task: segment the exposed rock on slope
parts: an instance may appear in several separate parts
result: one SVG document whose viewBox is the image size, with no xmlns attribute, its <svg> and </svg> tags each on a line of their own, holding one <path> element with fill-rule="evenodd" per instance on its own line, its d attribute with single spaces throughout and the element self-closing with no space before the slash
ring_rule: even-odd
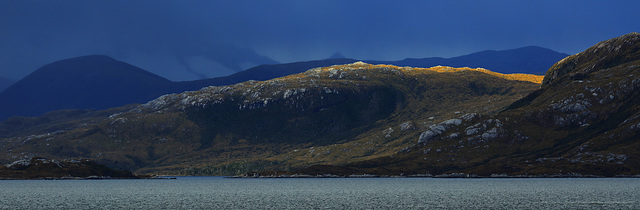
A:
<svg viewBox="0 0 640 210">
<path fill-rule="evenodd" d="M 415 143 L 414 138 L 418 138 L 424 127 L 436 121 L 458 117 L 466 120 L 469 116 L 461 117 L 469 111 L 484 115 L 493 113 L 538 88 L 541 77 L 532 75 L 504 75 L 482 69 L 435 67 L 428 69 L 354 63 L 354 64 L 315 68 L 303 73 L 261 82 L 253 81 L 222 87 L 209 87 L 196 91 L 166 95 L 125 112 L 114 114 L 98 123 L 87 123 L 50 133 L 2 139 L 0 158 L 6 162 L 35 155 L 59 158 L 88 157 L 111 166 L 149 172 L 196 174 L 235 174 L 257 169 L 284 169 L 321 163 L 330 164 L 343 164 L 390 155 Z"/>
<path fill-rule="evenodd" d="M 573 79 L 582 79 L 578 77 L 585 76 L 592 72 L 610 68 L 630 62 L 637 61 L 640 56 L 640 45 L 638 44 L 640 37 L 639 33 L 634 32 L 620 37 L 601 42 L 583 52 L 567 57 L 553 65 L 546 74 L 543 84 L 544 85 L 548 84 L 554 80 L 571 73 Z"/>
</svg>

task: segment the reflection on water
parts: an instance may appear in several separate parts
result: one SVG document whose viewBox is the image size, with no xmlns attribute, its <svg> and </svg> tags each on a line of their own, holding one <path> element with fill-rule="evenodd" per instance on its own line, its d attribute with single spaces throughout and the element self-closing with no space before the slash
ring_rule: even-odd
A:
<svg viewBox="0 0 640 210">
<path fill-rule="evenodd" d="M 566 208 L 589 209 L 640 209 L 640 179 L 573 179 L 569 178 L 549 179 L 446 179 L 424 178 L 369 178 L 301 179 L 229 179 L 218 177 L 180 177 L 178 179 L 162 180 L 0 180 L 0 208 L 49 209 L 72 208 L 88 209 L 101 208 L 112 209 L 116 208 L 171 209 L 198 208 L 233 209 L 299 209 L 319 208 L 342 209 L 348 208 L 379 209 L 453 208 L 504 209 L 524 208 L 529 209 L 551 209 Z"/>
</svg>

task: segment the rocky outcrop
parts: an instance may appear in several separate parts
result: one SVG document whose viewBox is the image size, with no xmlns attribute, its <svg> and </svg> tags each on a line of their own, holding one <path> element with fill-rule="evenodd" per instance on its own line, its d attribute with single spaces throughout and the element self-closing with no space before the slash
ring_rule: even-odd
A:
<svg viewBox="0 0 640 210">
<path fill-rule="evenodd" d="M 129 171 L 123 170 L 115 170 L 90 160 L 67 160 L 61 161 L 39 157 L 35 157 L 28 160 L 19 160 L 9 164 L 0 167 L 0 179 L 128 179 L 141 178 L 134 175 Z"/>
<path fill-rule="evenodd" d="M 632 61 L 636 61 L 640 53 L 640 45 L 637 43 L 640 42 L 640 33 L 634 32 L 619 37 L 601 42 L 580 53 L 565 58 L 553 65 L 547 72 L 543 81 L 543 86 L 548 84 L 557 79 L 564 76 L 570 76 L 575 79 L 580 79 L 590 73 L 596 71 L 624 64 Z"/>
<path fill-rule="evenodd" d="M 423 145 L 433 141 L 437 139 L 437 137 L 446 132 L 449 128 L 460 125 L 464 122 L 468 122 L 477 118 L 481 116 L 476 113 L 470 113 L 462 116 L 459 119 L 457 118 L 446 120 L 440 123 L 429 126 L 426 131 L 422 132 L 419 138 L 417 143 Z M 455 138 L 459 137 L 460 133 L 453 133 L 446 137 L 441 138 Z"/>
</svg>

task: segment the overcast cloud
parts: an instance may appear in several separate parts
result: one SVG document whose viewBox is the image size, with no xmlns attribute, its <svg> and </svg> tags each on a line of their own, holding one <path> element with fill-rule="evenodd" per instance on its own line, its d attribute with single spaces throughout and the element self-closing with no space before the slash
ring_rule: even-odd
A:
<svg viewBox="0 0 640 210">
<path fill-rule="evenodd" d="M 104 54 L 140 67 L 173 80 L 189 80 L 227 75 L 263 63 L 288 62 L 326 58 L 336 52 L 355 59 L 397 60 L 409 57 L 451 57 L 489 49 L 501 50 L 535 45 L 570 54 L 577 53 L 600 41 L 640 30 L 640 1 L 513 1 L 509 0 L 491 1 L 364 1 L 312 0 L 266 1 L 261 0 L 231 1 L 163 1 L 159 0 L 145 1 L 114 0 L 104 1 L 26 1 L 0 0 L 0 76 L 17 80 L 45 64 L 62 59 L 91 54 Z"/>
</svg>

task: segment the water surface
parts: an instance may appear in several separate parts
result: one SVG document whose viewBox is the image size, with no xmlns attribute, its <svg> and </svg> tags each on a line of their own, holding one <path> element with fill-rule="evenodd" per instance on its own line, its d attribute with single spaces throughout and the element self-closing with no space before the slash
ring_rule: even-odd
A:
<svg viewBox="0 0 640 210">
<path fill-rule="evenodd" d="M 570 178 L 546 179 L 449 179 L 423 178 L 347 178 L 305 179 L 230 179 L 219 177 L 180 177 L 170 180 L 0 180 L 0 209 L 115 209 L 119 208 L 154 209 L 299 209 L 319 208 L 340 209 L 418 209 L 423 208 L 460 209 L 568 209 L 640 209 L 640 179 L 574 179 Z"/>
</svg>

